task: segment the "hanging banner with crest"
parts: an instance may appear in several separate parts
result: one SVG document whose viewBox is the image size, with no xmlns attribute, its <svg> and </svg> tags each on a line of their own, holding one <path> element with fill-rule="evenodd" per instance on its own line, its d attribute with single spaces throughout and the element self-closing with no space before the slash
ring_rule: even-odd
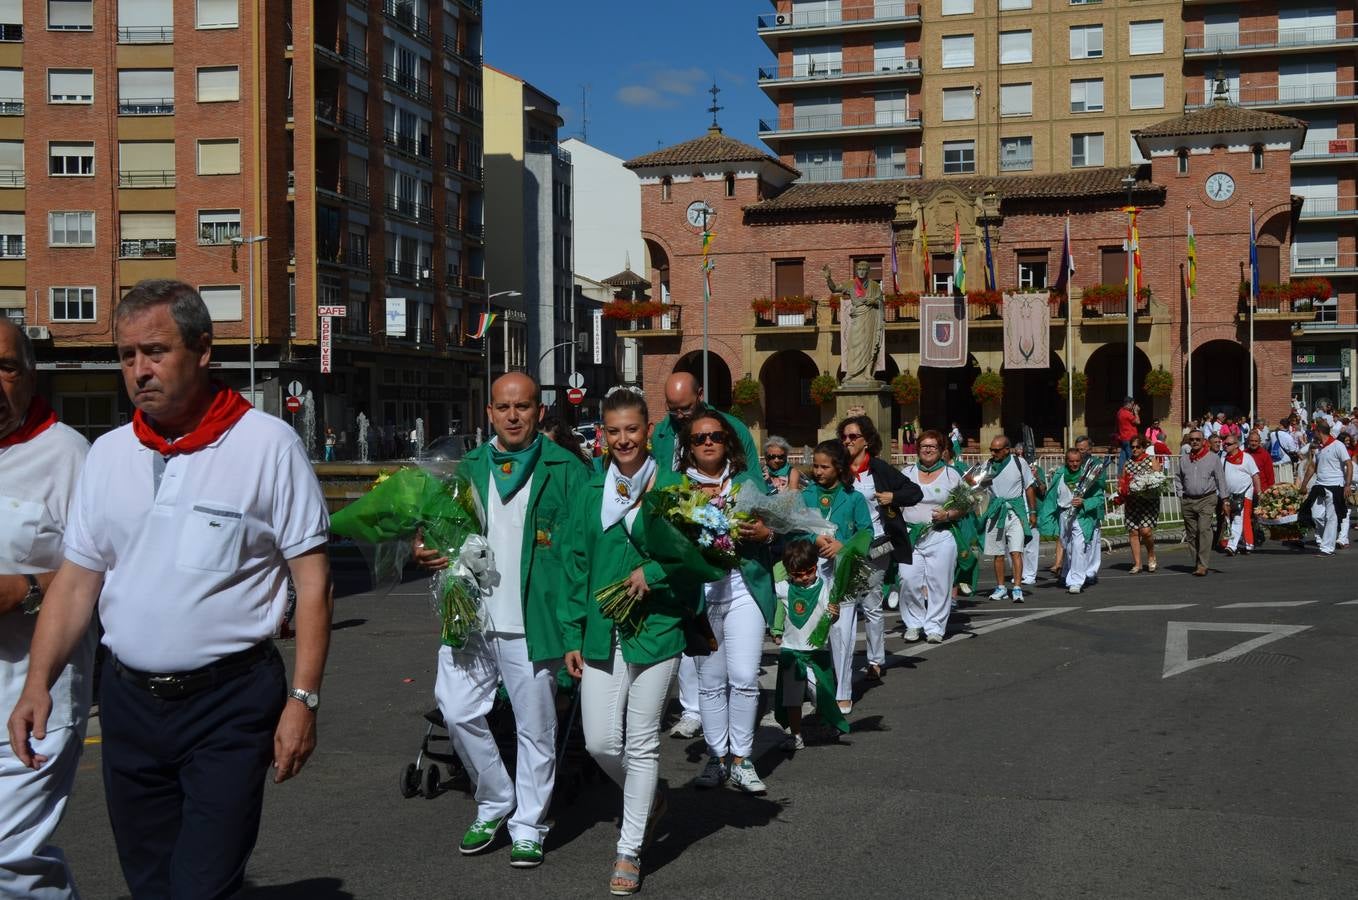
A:
<svg viewBox="0 0 1358 900">
<path fill-rule="evenodd" d="M 1047 369 L 1050 364 L 1050 316 L 1049 293 L 1045 291 L 1027 293 L 1004 293 L 1003 298 L 1004 369 Z"/>
<path fill-rule="evenodd" d="M 942 368 L 953 368 L 966 366 L 968 359 L 968 338 L 966 304 L 964 298 L 947 296 L 925 296 L 920 298 L 921 341 L 921 365 Z"/>
</svg>

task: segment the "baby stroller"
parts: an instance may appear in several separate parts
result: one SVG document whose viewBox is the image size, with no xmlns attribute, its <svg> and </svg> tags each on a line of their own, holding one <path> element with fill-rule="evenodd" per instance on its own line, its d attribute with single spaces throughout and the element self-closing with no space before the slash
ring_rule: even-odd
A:
<svg viewBox="0 0 1358 900">
<path fill-rule="evenodd" d="M 434 707 L 422 715 L 427 725 L 415 761 L 403 767 L 400 778 L 400 793 L 406 799 L 419 795 L 429 799 L 451 789 L 471 794 L 473 787 L 470 777 L 452 746 L 443 716 L 438 708 Z M 582 731 L 579 727 L 580 707 L 578 684 L 566 674 L 564 668 L 557 675 L 558 688 L 556 697 L 558 718 L 556 787 L 553 800 L 574 800 L 584 782 L 604 777 L 586 751 Z M 513 772 L 517 748 L 516 732 L 512 709 L 504 686 L 500 685 L 487 721 L 507 768 Z M 443 778 L 439 763 L 447 767 L 447 778 Z"/>
</svg>

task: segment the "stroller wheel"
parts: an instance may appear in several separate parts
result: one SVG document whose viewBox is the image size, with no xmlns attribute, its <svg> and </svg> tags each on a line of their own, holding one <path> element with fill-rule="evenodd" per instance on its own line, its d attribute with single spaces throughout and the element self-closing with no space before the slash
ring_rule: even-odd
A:
<svg viewBox="0 0 1358 900">
<path fill-rule="evenodd" d="M 433 798 L 439 793 L 440 777 L 438 766 L 432 763 L 425 774 L 424 789 L 424 796 L 427 798 Z"/>
<path fill-rule="evenodd" d="M 401 796 L 408 799 L 415 796 L 420 791 L 420 772 L 413 763 L 407 765 L 403 770 L 401 774 L 400 785 Z"/>
</svg>

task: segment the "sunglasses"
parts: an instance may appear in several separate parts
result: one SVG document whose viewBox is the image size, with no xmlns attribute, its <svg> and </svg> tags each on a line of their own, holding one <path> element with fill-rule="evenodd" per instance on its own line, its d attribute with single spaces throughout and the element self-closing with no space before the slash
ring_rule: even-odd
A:
<svg viewBox="0 0 1358 900">
<path fill-rule="evenodd" d="M 695 433 L 691 435 L 690 442 L 690 446 L 697 446 L 709 443 L 719 445 L 723 445 L 726 441 L 726 435 L 721 431 Z"/>
<path fill-rule="evenodd" d="M 991 448 L 990 451 L 993 454 L 998 454 L 1008 452 L 1009 448 Z"/>
<path fill-rule="evenodd" d="M 863 435 L 860 433 L 846 433 L 842 435 L 842 442 L 846 443 L 863 439 Z"/>
<path fill-rule="evenodd" d="M 786 454 L 766 454 L 764 458 L 768 461 L 783 461 L 787 459 Z"/>
</svg>

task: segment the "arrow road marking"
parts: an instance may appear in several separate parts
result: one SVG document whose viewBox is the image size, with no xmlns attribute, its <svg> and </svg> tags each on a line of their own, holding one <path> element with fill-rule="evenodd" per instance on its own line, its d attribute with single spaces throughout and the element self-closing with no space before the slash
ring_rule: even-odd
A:
<svg viewBox="0 0 1358 900">
<path fill-rule="evenodd" d="M 1238 623 L 1202 623 L 1168 622 L 1162 680 L 1207 665 L 1231 660 L 1279 639 L 1297 634 L 1312 627 L 1308 625 L 1246 624 Z M 1213 655 L 1189 660 L 1188 655 L 1188 634 L 1190 630 L 1244 633 L 1261 635 Z"/>
</svg>

